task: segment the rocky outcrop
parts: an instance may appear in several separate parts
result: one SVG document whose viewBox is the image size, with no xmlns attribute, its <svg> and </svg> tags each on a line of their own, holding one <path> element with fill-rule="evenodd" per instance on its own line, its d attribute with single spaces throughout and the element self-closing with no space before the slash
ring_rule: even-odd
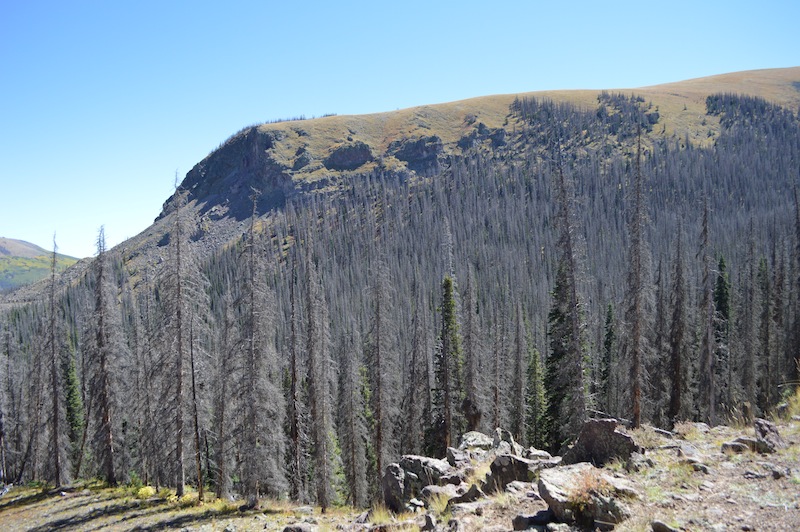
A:
<svg viewBox="0 0 800 532">
<path fill-rule="evenodd" d="M 286 137 L 283 131 L 263 131 L 256 127 L 245 129 L 234 135 L 225 143 L 223 148 L 214 151 L 189 171 L 181 186 L 190 193 L 189 201 L 196 199 L 204 204 L 202 215 L 219 205 L 226 205 L 226 215 L 242 221 L 252 214 L 252 203 L 250 199 L 253 187 L 261 192 L 257 212 L 266 212 L 285 203 L 286 199 L 294 193 L 289 169 L 275 157 L 274 147 Z M 170 197 L 164 204 L 160 218 L 169 214 L 175 208 Z"/>
<path fill-rule="evenodd" d="M 585 422 L 575 444 L 563 455 L 563 464 L 574 464 L 582 462 L 588 462 L 597 466 L 601 466 L 616 458 L 626 462 L 634 452 L 642 452 L 641 448 L 637 445 L 631 436 L 617 430 L 618 421 L 614 419 L 599 419 L 595 420 L 589 420 Z"/>
<path fill-rule="evenodd" d="M 293 164 L 292 169 L 294 171 L 298 171 L 306 167 L 313 161 L 313 157 L 309 152 L 304 149 L 298 150 L 298 152 Z"/>
<path fill-rule="evenodd" d="M 721 452 L 724 454 L 740 454 L 754 448 L 755 440 L 753 439 L 748 439 L 748 444 L 741 441 L 736 441 L 726 442 L 722 443 L 721 448 Z M 753 447 L 750 446 L 749 443 L 753 443 Z M 743 440 L 740 437 L 739 440 Z"/>
<path fill-rule="evenodd" d="M 374 159 L 372 152 L 369 146 L 363 142 L 359 141 L 353 142 L 341 145 L 334 149 L 323 161 L 326 168 L 339 171 L 352 171 L 369 162 Z"/>
<path fill-rule="evenodd" d="M 390 143 L 387 150 L 387 154 L 392 155 L 399 160 L 405 162 L 408 168 L 418 174 L 427 175 L 438 172 L 439 168 L 439 157 L 443 152 L 443 141 L 437 136 L 433 135 L 431 136 L 398 140 Z"/>
<path fill-rule="evenodd" d="M 560 457 L 553 458 L 548 453 L 533 448 L 525 449 L 515 442 L 509 431 L 497 429 L 493 438 L 479 432 L 469 432 L 464 435 L 458 448 L 447 448 L 447 460 L 415 455 L 404 455 L 398 463 L 390 464 L 385 470 L 382 479 L 382 488 L 386 506 L 394 512 L 400 512 L 410 508 L 416 496 L 428 501 L 433 495 L 447 498 L 450 504 L 468 503 L 484 497 L 485 493 L 503 490 L 510 484 L 516 482 L 527 483 L 529 488 L 539 470 L 552 467 L 560 463 Z M 484 479 L 467 480 L 475 475 L 475 470 L 488 462 L 489 472 Z"/>
<path fill-rule="evenodd" d="M 411 475 L 414 480 L 419 482 L 423 486 L 434 484 L 438 484 L 441 478 L 451 472 L 453 468 L 444 460 L 422 456 L 414 455 L 404 455 L 401 459 L 399 465 L 406 473 Z"/>
<path fill-rule="evenodd" d="M 602 528 L 620 523 L 630 516 L 630 511 L 622 498 L 639 496 L 627 481 L 608 475 L 588 463 L 579 463 L 541 471 L 538 483 L 539 492 L 558 521 L 565 522 L 574 522 L 583 527 Z"/>
<path fill-rule="evenodd" d="M 496 149 L 506 145 L 507 132 L 502 128 L 489 128 L 484 123 L 480 122 L 467 134 L 461 137 L 457 143 L 458 147 L 465 151 L 471 148 L 475 147 L 484 142 L 489 141 L 492 148 Z"/>
<path fill-rule="evenodd" d="M 530 460 L 518 456 L 507 454 L 503 454 L 496 457 L 491 464 L 490 469 L 490 474 L 487 476 L 484 489 L 488 491 L 501 491 L 511 482 L 519 480 L 527 482 L 533 481 L 537 470 L 538 461 Z"/>
</svg>

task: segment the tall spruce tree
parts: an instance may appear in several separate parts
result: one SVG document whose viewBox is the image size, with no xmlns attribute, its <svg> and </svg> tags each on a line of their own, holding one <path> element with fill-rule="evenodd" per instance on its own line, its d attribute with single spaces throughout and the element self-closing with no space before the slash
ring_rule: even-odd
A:
<svg viewBox="0 0 800 532">
<path fill-rule="evenodd" d="M 574 194 L 571 183 L 565 175 L 561 160 L 561 154 L 558 150 L 555 177 L 558 202 L 559 256 L 550 312 L 548 316 L 548 334 L 550 346 L 550 353 L 546 363 L 547 415 L 548 444 L 550 449 L 556 452 L 578 434 L 585 418 L 587 403 L 585 381 L 585 351 L 583 318 L 577 283 L 578 256 L 572 205 Z"/>
<path fill-rule="evenodd" d="M 441 331 L 434 361 L 436 385 L 433 394 L 433 432 L 438 435 L 433 442 L 433 446 L 429 451 L 435 456 L 443 457 L 448 447 L 458 440 L 465 427 L 465 420 L 459 409 L 464 397 L 462 370 L 463 363 L 458 323 L 456 313 L 455 291 L 453 279 L 448 275 L 442 280 L 441 313 Z"/>
<path fill-rule="evenodd" d="M 759 304 L 758 355 L 758 383 L 757 406 L 763 416 L 770 411 L 775 400 L 772 361 L 773 340 L 772 317 L 772 294 L 771 277 L 766 259 L 762 257 L 758 266 Z"/>
<path fill-rule="evenodd" d="M 183 496 L 186 482 L 185 455 L 189 440 L 185 431 L 192 409 L 190 393 L 191 377 L 191 350 L 200 347 L 190 342 L 190 334 L 196 335 L 204 331 L 209 307 L 207 291 L 207 279 L 199 268 L 196 256 L 189 244 L 189 237 L 194 224 L 188 204 L 188 192 L 177 186 L 171 202 L 171 222 L 168 234 L 169 258 L 157 288 L 158 299 L 161 305 L 158 313 L 161 317 L 158 329 L 160 354 L 153 368 L 161 394 L 155 419 L 166 437 L 170 431 L 173 442 L 170 459 L 172 466 L 171 476 L 178 496 Z M 172 425 L 172 430 L 166 431 L 168 425 Z"/>
<path fill-rule="evenodd" d="M 461 407 L 466 419 L 466 431 L 473 431 L 478 430 L 483 416 L 484 402 L 481 373 L 482 373 L 482 360 L 481 337 L 479 322 L 475 275 L 471 265 L 468 272 L 465 294 L 463 298 L 464 326 L 463 344 L 465 372 L 465 397 Z"/>
<path fill-rule="evenodd" d="M 229 290 L 222 298 L 216 347 L 215 368 L 214 372 L 216 385 L 213 400 L 213 408 L 212 431 L 214 435 L 214 477 L 215 493 L 217 498 L 227 497 L 230 493 L 232 452 L 232 434 L 231 409 L 229 404 L 230 390 L 234 386 L 233 377 L 234 359 L 239 347 L 237 340 L 238 334 L 238 329 L 234 314 L 233 297 Z"/>
<path fill-rule="evenodd" d="M 715 358 L 714 362 L 716 387 L 714 391 L 717 411 L 725 411 L 732 412 L 733 404 L 733 366 L 731 358 L 730 335 L 731 312 L 730 291 L 730 282 L 724 257 L 721 256 L 718 262 L 713 298 L 715 311 L 714 322 Z"/>
<path fill-rule="evenodd" d="M 368 371 L 371 402 L 370 406 L 373 417 L 373 447 L 375 452 L 377 473 L 382 476 L 384 467 L 389 461 L 393 453 L 392 444 L 394 440 L 393 429 L 398 412 L 397 401 L 393 399 L 396 395 L 397 356 L 394 349 L 396 332 L 390 313 L 392 306 L 390 295 L 390 281 L 388 275 L 388 266 L 382 259 L 377 262 L 373 279 L 372 294 L 373 301 L 370 333 L 368 341 L 366 366 Z M 377 484 L 380 479 L 372 479 Z"/>
<path fill-rule="evenodd" d="M 48 308 L 47 345 L 49 357 L 51 406 L 49 429 L 50 433 L 50 458 L 52 462 L 52 470 L 51 477 L 56 487 L 60 487 L 65 479 L 64 474 L 64 447 L 62 443 L 63 435 L 63 424 L 62 417 L 64 413 L 61 408 L 63 396 L 61 389 L 60 368 L 60 354 L 58 338 L 58 321 L 56 300 L 57 280 L 57 247 L 54 234 L 53 243 L 53 251 L 51 255 L 50 282 L 48 293 Z"/>
<path fill-rule="evenodd" d="M 367 459 L 369 434 L 365 417 L 366 407 L 362 390 L 362 366 L 360 354 L 361 341 L 357 334 L 358 327 L 352 322 L 351 327 L 353 333 L 342 337 L 339 343 L 339 362 L 340 360 L 337 427 L 339 429 L 343 468 L 347 489 L 347 502 L 358 508 L 366 506 L 369 501 L 369 492 L 367 480 Z"/>
<path fill-rule="evenodd" d="M 412 338 L 406 371 L 407 375 L 404 389 L 402 409 L 402 429 L 401 450 L 403 454 L 422 454 L 426 445 L 425 441 L 426 433 L 430 433 L 430 398 L 431 390 L 429 370 L 429 362 L 431 350 L 431 341 L 429 311 L 421 294 L 417 289 L 413 310 L 412 327 Z"/>
<path fill-rule="evenodd" d="M 614 369 L 616 365 L 617 334 L 616 327 L 616 322 L 613 303 L 609 303 L 606 310 L 606 314 L 604 324 L 604 329 L 601 361 L 599 375 L 599 389 L 600 397 L 598 406 L 604 413 L 612 417 L 617 410 L 617 405 L 616 396 L 618 387 L 615 384 L 615 378 Z"/>
<path fill-rule="evenodd" d="M 738 331 L 739 342 L 741 349 L 738 359 L 739 378 L 742 395 L 742 408 L 744 416 L 749 420 L 752 416 L 756 401 L 757 379 L 757 361 L 755 356 L 757 343 L 756 334 L 756 323 L 758 311 L 756 307 L 756 276 L 754 227 L 752 217 L 749 224 L 747 251 L 743 283 L 741 307 L 740 315 L 742 324 Z"/>
</svg>

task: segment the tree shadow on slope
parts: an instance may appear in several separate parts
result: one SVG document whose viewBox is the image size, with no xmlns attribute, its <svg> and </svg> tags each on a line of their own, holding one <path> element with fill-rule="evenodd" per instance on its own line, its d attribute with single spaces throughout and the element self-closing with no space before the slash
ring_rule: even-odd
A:
<svg viewBox="0 0 800 532">
<path fill-rule="evenodd" d="M 87 512 L 51 521 L 30 529 L 31 532 L 43 532 L 47 531 L 72 529 L 81 530 L 88 528 L 89 523 L 99 519 L 107 519 L 116 515 L 121 515 L 139 509 L 149 508 L 166 504 L 166 501 L 162 501 L 143 505 L 142 501 L 134 500 L 133 501 L 111 504 L 95 508 Z"/>
<path fill-rule="evenodd" d="M 181 529 L 193 525 L 198 525 L 218 518 L 231 517 L 241 518 L 255 515 L 255 514 L 264 512 L 259 510 L 241 511 L 235 508 L 217 510 L 209 509 L 201 513 L 190 513 L 179 515 L 153 523 L 139 525 L 133 528 L 133 530 L 142 531 L 149 531 L 171 529 Z"/>
<path fill-rule="evenodd" d="M 51 495 L 45 491 L 40 491 L 28 495 L 7 499 L 0 499 L 0 513 L 13 508 L 18 508 L 31 505 L 42 501 L 48 498 Z"/>
</svg>

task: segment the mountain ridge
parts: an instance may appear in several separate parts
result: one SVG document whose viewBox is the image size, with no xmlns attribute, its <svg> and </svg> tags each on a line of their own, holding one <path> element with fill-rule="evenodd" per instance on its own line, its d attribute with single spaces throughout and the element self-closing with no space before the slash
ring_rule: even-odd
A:
<svg viewBox="0 0 800 532">
<path fill-rule="evenodd" d="M 650 134 L 685 139 L 699 146 L 710 145 L 719 134 L 719 120 L 705 112 L 705 97 L 715 93 L 731 93 L 761 97 L 785 107 L 800 106 L 800 67 L 723 74 L 646 87 L 621 89 L 548 91 L 486 96 L 366 115 L 336 115 L 313 119 L 268 123 L 248 127 L 233 135 L 187 173 L 183 186 L 202 202 L 204 192 L 214 199 L 220 191 L 202 186 L 214 172 L 223 180 L 223 185 L 235 191 L 242 190 L 241 180 L 236 179 L 236 162 L 240 163 L 239 175 L 245 174 L 257 163 L 265 165 L 248 176 L 262 181 L 263 191 L 273 191 L 265 198 L 277 204 L 294 193 L 329 187 L 336 178 L 347 172 L 369 172 L 379 169 L 394 171 L 414 170 L 418 175 L 434 169 L 436 160 L 467 151 L 482 135 L 481 129 L 499 134 L 501 129 L 508 134 L 522 126 L 508 111 L 515 100 L 532 97 L 566 103 L 589 109 L 597 108 L 600 93 L 636 94 L 647 98 L 658 109 L 660 129 Z M 249 215 L 246 198 L 249 193 L 246 189 L 234 210 L 241 210 L 243 216 Z M 243 140 L 247 146 L 238 146 Z M 220 196 L 221 204 L 227 199 Z"/>
<path fill-rule="evenodd" d="M 52 253 L 39 246 L 25 241 L 0 236 L 0 291 L 7 291 L 31 284 L 48 277 L 51 267 Z M 57 253 L 57 270 L 62 271 L 76 263 L 79 259 Z"/>
<path fill-rule="evenodd" d="M 646 98 L 658 113 L 658 127 L 644 136 L 645 143 L 657 138 L 672 138 L 698 146 L 709 146 L 720 133 L 719 117 L 706 113 L 705 100 L 710 94 L 733 93 L 764 98 L 781 106 L 793 109 L 800 107 L 800 66 L 729 73 L 637 88 L 615 89 L 552 90 L 476 97 L 455 101 L 363 115 L 334 115 L 309 119 L 280 121 L 249 126 L 232 135 L 188 172 L 180 185 L 189 192 L 189 208 L 199 216 L 198 228 L 192 239 L 195 246 L 205 249 L 204 254 L 225 245 L 242 233 L 241 222 L 251 214 L 250 190 L 257 187 L 262 194 L 257 211 L 263 216 L 284 205 L 287 199 L 301 195 L 332 192 L 355 176 L 384 171 L 417 179 L 439 173 L 450 157 L 478 149 L 495 150 L 503 141 L 502 137 L 525 127 L 510 111 L 510 106 L 519 99 L 532 97 L 576 106 L 588 110 L 597 109 L 601 93 L 635 95 Z M 167 231 L 164 218 L 172 211 L 171 198 L 166 198 L 161 212 L 152 225 L 114 248 L 127 261 L 133 261 L 131 269 L 141 272 L 153 268 L 154 257 L 160 256 L 159 243 Z M 14 295 L 18 300 L 35 298 L 35 289 L 29 293 L 24 290 Z M 75 280 L 82 272 L 68 272 L 68 277 Z"/>
</svg>

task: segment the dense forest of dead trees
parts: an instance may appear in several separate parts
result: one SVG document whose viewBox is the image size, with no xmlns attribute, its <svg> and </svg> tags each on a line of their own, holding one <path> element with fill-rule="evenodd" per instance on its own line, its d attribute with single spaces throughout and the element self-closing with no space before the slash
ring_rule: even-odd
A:
<svg viewBox="0 0 800 532">
<path fill-rule="evenodd" d="M 588 416 L 603 415 L 670 428 L 678 420 L 723 421 L 772 412 L 797 383 L 800 346 L 800 207 L 796 189 L 800 156 L 800 122 L 794 113 L 754 98 L 720 95 L 708 98 L 708 113 L 721 116 L 722 132 L 708 149 L 652 133 L 659 112 L 641 98 L 603 93 L 593 111 L 533 99 L 517 100 L 511 110 L 523 126 L 487 150 L 450 158 L 426 175 L 358 174 L 333 193 L 311 193 L 259 217 L 254 196 L 252 216 L 240 239 L 210 255 L 199 255 L 189 237 L 196 224 L 185 191 L 175 191 L 170 229 L 161 242 L 167 257 L 155 279 L 130 270 L 99 234 L 95 266 L 77 283 L 63 286 L 54 272 L 43 301 L 5 307 L 0 317 L 0 474 L 4 482 L 40 480 L 61 486 L 81 476 L 170 487 L 183 494 L 184 483 L 251 500 L 267 494 L 327 506 L 348 503 L 363 507 L 376 498 L 382 469 L 402 453 L 443 454 L 465 431 L 510 428 L 519 441 L 559 452 Z"/>
</svg>

